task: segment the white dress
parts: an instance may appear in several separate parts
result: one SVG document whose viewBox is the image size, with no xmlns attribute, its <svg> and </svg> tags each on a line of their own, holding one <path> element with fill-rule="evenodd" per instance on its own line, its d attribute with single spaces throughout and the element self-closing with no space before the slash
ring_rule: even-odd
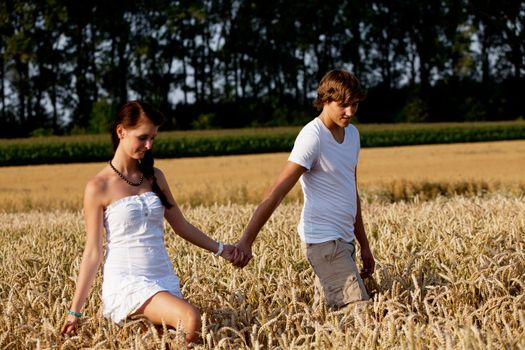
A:
<svg viewBox="0 0 525 350">
<path fill-rule="evenodd" d="M 179 281 L 165 248 L 164 241 L 164 230 L 163 226 L 164 208 L 160 200 L 154 192 L 147 192 L 142 194 L 124 197 L 110 204 L 106 209 L 104 215 L 104 224 L 106 231 L 107 248 L 103 272 L 102 299 L 104 316 L 112 319 L 115 323 L 122 324 L 128 315 L 134 312 L 155 294 L 161 291 L 167 291 L 176 296 L 182 298 Z"/>
</svg>

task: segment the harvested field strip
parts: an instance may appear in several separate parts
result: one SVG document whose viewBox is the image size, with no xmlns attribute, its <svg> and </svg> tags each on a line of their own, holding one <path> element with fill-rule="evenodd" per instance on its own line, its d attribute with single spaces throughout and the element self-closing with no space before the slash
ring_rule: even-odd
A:
<svg viewBox="0 0 525 350">
<path fill-rule="evenodd" d="M 493 192 L 525 194 L 525 140 L 481 143 L 377 148 L 362 150 L 358 172 L 358 182 L 362 196 L 378 200 L 395 201 L 408 199 L 418 196 L 422 199 L 430 199 L 440 195 L 464 194 L 469 196 Z M 287 160 L 288 153 L 267 154 L 196 158 L 164 159 L 158 160 L 157 164 L 164 172 L 179 203 L 194 205 L 220 203 L 258 203 Z M 48 210 L 59 209 L 78 210 L 82 204 L 83 189 L 87 181 L 103 167 L 106 163 L 88 163 L 84 164 L 24 166 L 16 167 L 0 167 L 0 176 L 3 180 L 0 186 L 0 211 Z M 300 189 L 298 185 L 286 199 L 292 201 L 301 199 Z"/>
</svg>

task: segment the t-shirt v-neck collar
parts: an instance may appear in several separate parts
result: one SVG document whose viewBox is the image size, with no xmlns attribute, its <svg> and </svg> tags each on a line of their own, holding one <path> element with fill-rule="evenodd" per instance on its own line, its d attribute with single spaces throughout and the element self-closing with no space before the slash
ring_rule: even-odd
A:
<svg viewBox="0 0 525 350">
<path fill-rule="evenodd" d="M 317 117 L 318 121 L 322 126 L 323 129 L 330 134 L 330 137 L 332 141 L 339 145 L 343 145 L 345 142 L 347 137 L 346 132 L 346 128 L 343 128 L 343 140 L 340 142 L 337 141 L 335 137 L 330 130 L 324 123 L 320 117 Z"/>
</svg>

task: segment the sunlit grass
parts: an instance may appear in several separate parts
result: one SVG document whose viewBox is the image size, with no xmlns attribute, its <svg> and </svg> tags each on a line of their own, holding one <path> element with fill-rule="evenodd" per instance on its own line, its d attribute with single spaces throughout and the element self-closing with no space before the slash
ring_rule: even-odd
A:
<svg viewBox="0 0 525 350">
<path fill-rule="evenodd" d="M 346 348 L 367 349 L 487 349 L 519 349 L 525 346 L 525 204 L 523 197 L 489 195 L 482 197 L 440 197 L 431 201 L 415 201 L 392 203 L 363 203 L 363 211 L 370 242 L 377 261 L 375 296 L 371 305 L 358 312 L 329 313 L 325 308 L 313 305 L 313 274 L 301 252 L 296 226 L 301 206 L 298 202 L 282 205 L 264 228 L 254 247 L 255 257 L 245 269 L 238 270 L 208 253 L 187 243 L 167 229 L 166 243 L 168 252 L 181 279 L 183 294 L 202 310 L 204 323 L 197 349 L 259 348 L 304 349 Z M 58 335 L 73 293 L 85 236 L 81 215 L 77 212 L 52 211 L 0 214 L 0 245 L 2 249 L 0 268 L 0 348 L 18 349 L 35 348 L 68 348 L 140 349 L 163 348 L 168 344 L 176 345 L 181 336 L 174 330 L 163 331 L 140 319 L 132 321 L 122 328 L 112 324 L 100 315 L 101 275 L 97 277 L 84 311 L 86 316 L 77 336 L 63 341 Z M 231 204 L 182 208 L 189 220 L 214 237 L 231 242 L 236 240 L 254 209 L 253 205 Z"/>
<path fill-rule="evenodd" d="M 184 296 L 202 310 L 203 327 L 196 348 L 203 349 L 487 349 L 525 349 L 525 184 L 525 141 L 470 144 L 363 149 L 358 174 L 366 228 L 377 263 L 375 282 L 366 281 L 374 295 L 373 302 L 361 311 L 328 312 L 323 306 L 314 305 L 313 273 L 302 254 L 296 228 L 301 208 L 301 194 L 298 185 L 263 229 L 254 247 L 255 259 L 242 271 L 181 240 L 168 228 L 166 238 L 168 252 L 181 279 Z M 12 349 L 43 348 L 163 349 L 180 347 L 181 333 L 174 330 L 162 330 L 139 318 L 119 327 L 104 319 L 100 312 L 101 275 L 97 277 L 84 311 L 83 323 L 77 336 L 61 340 L 59 332 L 73 294 L 85 237 L 81 212 L 82 191 L 87 180 L 103 167 L 104 163 L 0 168 L 0 177 L 4 180 L 0 186 L 0 348 Z M 237 240 L 263 194 L 286 161 L 287 153 L 260 155 L 160 160 L 156 163 L 164 170 L 174 194 L 188 219 L 213 237 L 229 242 Z"/>
</svg>

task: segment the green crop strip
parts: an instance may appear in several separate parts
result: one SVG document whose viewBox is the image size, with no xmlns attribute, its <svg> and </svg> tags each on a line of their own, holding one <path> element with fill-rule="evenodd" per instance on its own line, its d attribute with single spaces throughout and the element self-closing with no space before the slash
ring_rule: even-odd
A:
<svg viewBox="0 0 525 350">
<path fill-rule="evenodd" d="M 286 127 L 280 128 L 191 131 L 179 131 L 161 132 L 155 142 L 154 153 L 157 158 L 197 157 L 206 156 L 282 152 L 289 152 L 301 127 Z M 362 147 L 379 147 L 447 143 L 474 142 L 525 139 L 525 121 L 513 122 L 463 123 L 418 124 L 372 125 L 357 125 L 360 131 Z M 108 135 L 80 135 L 78 136 L 52 137 L 6 140 L 0 140 L 0 166 L 105 161 L 111 157 L 112 149 Z"/>
</svg>

